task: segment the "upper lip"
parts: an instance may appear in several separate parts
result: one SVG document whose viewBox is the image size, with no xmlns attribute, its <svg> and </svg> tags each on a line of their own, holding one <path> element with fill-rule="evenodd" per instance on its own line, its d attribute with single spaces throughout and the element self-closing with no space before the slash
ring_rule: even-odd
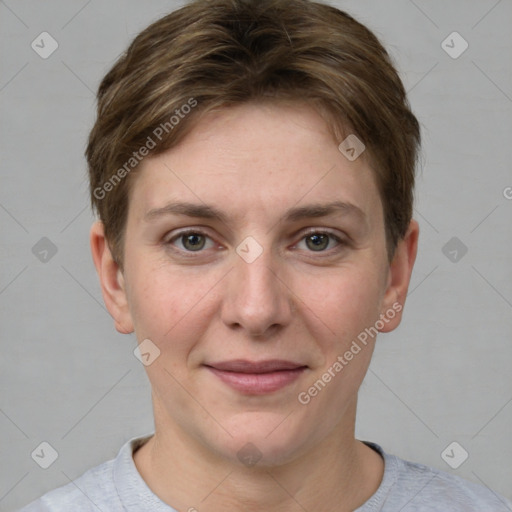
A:
<svg viewBox="0 0 512 512">
<path fill-rule="evenodd" d="M 268 373 L 276 371 L 293 370 L 306 367 L 306 365 L 286 360 L 274 360 L 252 361 L 238 359 L 227 361 L 217 362 L 205 365 L 222 371 L 252 374 Z"/>
</svg>

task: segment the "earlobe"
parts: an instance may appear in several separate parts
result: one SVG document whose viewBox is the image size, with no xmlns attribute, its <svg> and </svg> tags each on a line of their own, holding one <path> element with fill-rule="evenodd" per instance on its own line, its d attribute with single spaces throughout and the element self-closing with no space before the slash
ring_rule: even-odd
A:
<svg viewBox="0 0 512 512">
<path fill-rule="evenodd" d="M 92 256 L 99 278 L 103 297 L 105 304 L 115 323 L 115 327 L 121 334 L 128 334 L 134 331 L 133 324 L 129 309 L 123 273 L 114 259 L 105 236 L 103 223 L 97 220 L 92 226 L 90 232 L 90 243 Z"/>
<path fill-rule="evenodd" d="M 389 266 L 389 271 L 386 290 L 383 298 L 381 315 L 387 320 L 380 332 L 389 332 L 395 329 L 400 324 L 413 268 L 417 254 L 419 231 L 419 224 L 413 219 L 410 223 L 407 231 L 403 239 L 399 241 L 392 261 Z"/>
</svg>

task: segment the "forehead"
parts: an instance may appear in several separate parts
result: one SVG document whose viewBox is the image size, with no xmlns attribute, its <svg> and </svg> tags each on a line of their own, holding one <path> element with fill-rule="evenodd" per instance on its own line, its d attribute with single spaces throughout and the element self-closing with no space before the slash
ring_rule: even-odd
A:
<svg viewBox="0 0 512 512">
<path fill-rule="evenodd" d="M 130 211 L 141 221 L 150 211 L 163 208 L 166 204 L 181 201 L 212 206 L 233 217 L 246 218 L 252 214 L 270 219 L 286 210 L 304 205 L 340 202 L 353 205 L 367 216 L 378 220 L 381 204 L 373 173 L 364 154 L 352 162 L 338 149 L 338 145 L 324 119 L 313 109 L 303 105 L 246 104 L 206 114 L 179 145 L 154 157 L 148 157 L 142 162 L 132 180 L 130 194 Z"/>
</svg>

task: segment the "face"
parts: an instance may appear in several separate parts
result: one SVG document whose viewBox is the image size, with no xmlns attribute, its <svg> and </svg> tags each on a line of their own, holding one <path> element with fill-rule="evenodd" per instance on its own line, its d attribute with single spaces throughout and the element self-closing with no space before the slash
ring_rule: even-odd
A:
<svg viewBox="0 0 512 512">
<path fill-rule="evenodd" d="M 156 431 L 171 432 L 234 462 L 241 447 L 251 442 L 263 456 L 262 463 L 275 464 L 293 459 L 333 433 L 351 432 L 357 392 L 368 367 L 375 339 L 361 333 L 377 324 L 380 331 L 393 329 L 401 317 L 395 305 L 410 277 L 410 269 L 394 271 L 387 258 L 382 205 L 372 171 L 363 155 L 351 162 L 341 153 L 321 116 L 305 106 L 245 105 L 207 115 L 179 146 L 142 162 L 131 188 L 124 249 L 124 268 L 116 298 L 105 298 L 121 332 L 134 329 L 139 343 L 148 338 L 161 353 L 146 369 L 153 391 Z M 388 310 L 396 309 L 390 320 Z"/>
</svg>

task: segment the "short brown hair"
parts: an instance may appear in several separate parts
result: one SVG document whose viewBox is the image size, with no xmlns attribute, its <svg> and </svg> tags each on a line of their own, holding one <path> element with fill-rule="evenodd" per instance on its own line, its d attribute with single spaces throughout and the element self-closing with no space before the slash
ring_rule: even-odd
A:
<svg viewBox="0 0 512 512">
<path fill-rule="evenodd" d="M 391 259 L 398 242 L 405 234 L 412 215 L 415 168 L 420 144 L 420 125 L 410 109 L 405 90 L 388 54 L 373 33 L 346 13 L 328 5 L 308 0 L 196 0 L 152 24 L 138 35 L 101 82 L 98 92 L 97 120 L 90 134 L 86 153 L 89 169 L 91 201 L 105 227 L 106 236 L 115 259 L 122 265 L 124 231 L 126 223 L 131 171 L 149 151 L 155 155 L 175 146 L 193 127 L 203 113 L 252 101 L 306 102 L 317 109 L 326 121 L 338 143 L 344 134 L 353 133 L 366 144 L 365 156 L 371 162 L 383 204 L 388 254 Z"/>
</svg>

